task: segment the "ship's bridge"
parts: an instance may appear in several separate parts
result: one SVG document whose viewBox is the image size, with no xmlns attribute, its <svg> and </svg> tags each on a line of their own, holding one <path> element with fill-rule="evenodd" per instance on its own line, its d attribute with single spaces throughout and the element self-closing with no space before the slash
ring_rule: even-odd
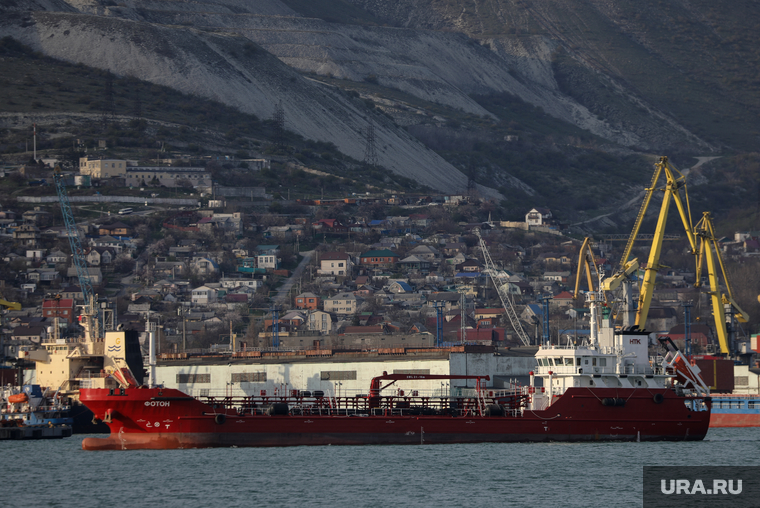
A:
<svg viewBox="0 0 760 508">
<path fill-rule="evenodd" d="M 604 387 L 659 387 L 668 378 L 656 362 L 643 364 L 636 362 L 636 357 L 630 354 L 622 355 L 612 348 L 604 347 L 574 346 L 548 346 L 540 348 L 536 355 L 537 366 L 536 375 L 544 378 L 544 386 L 553 386 L 553 394 L 561 393 L 569 386 Z"/>
</svg>

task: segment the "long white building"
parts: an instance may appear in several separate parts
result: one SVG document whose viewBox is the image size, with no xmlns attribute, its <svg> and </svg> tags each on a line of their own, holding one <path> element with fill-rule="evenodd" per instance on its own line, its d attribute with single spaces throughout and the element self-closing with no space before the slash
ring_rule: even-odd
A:
<svg viewBox="0 0 760 508">
<path fill-rule="evenodd" d="M 293 352 L 258 358 L 219 357 L 161 360 L 157 368 L 157 382 L 169 388 L 176 388 L 194 396 L 219 396 L 282 395 L 292 390 L 323 391 L 326 396 L 350 396 L 368 393 L 371 379 L 384 373 L 462 375 L 490 375 L 487 387 L 498 389 L 507 385 L 513 378 L 526 385 L 530 371 L 534 370 L 536 348 L 518 348 L 503 352 L 489 351 L 485 348 L 469 348 L 465 353 L 464 348 L 413 350 L 388 350 L 396 353 L 365 352 L 335 353 L 324 351 L 324 356 L 315 356 L 316 352 Z M 397 382 L 391 389 L 417 390 L 420 396 L 445 392 L 456 393 L 458 389 L 474 388 L 474 381 L 454 380 L 449 383 L 435 380 Z"/>
</svg>

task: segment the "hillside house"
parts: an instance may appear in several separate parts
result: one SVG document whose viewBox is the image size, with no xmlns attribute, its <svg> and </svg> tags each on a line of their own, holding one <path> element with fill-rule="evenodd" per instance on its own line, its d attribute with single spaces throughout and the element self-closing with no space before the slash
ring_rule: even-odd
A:
<svg viewBox="0 0 760 508">
<path fill-rule="evenodd" d="M 407 256 L 415 256 L 421 259 L 428 261 L 432 263 L 439 262 L 442 258 L 442 254 L 438 250 L 431 246 L 425 245 L 420 245 L 407 252 Z"/>
<path fill-rule="evenodd" d="M 482 264 L 476 259 L 468 259 L 463 262 L 455 266 L 455 270 L 458 272 L 480 272 L 482 268 Z"/>
<path fill-rule="evenodd" d="M 431 263 L 429 260 L 420 258 L 415 255 L 411 255 L 399 261 L 399 266 L 404 270 L 408 272 L 411 271 L 416 271 L 425 272 L 429 271 L 431 267 Z"/>
<path fill-rule="evenodd" d="M 550 306 L 557 308 L 571 308 L 574 303 L 574 298 L 573 294 L 567 291 L 562 291 L 553 297 L 549 302 Z"/>
<path fill-rule="evenodd" d="M 350 275 L 353 265 L 350 255 L 344 252 L 326 252 L 319 255 L 320 267 L 317 274 L 342 276 Z"/>
<path fill-rule="evenodd" d="M 310 292 L 306 292 L 296 296 L 295 301 L 295 308 L 300 309 L 318 310 L 320 302 L 320 297 Z"/>
<path fill-rule="evenodd" d="M 52 264 L 59 264 L 66 263 L 68 259 L 68 255 L 59 250 L 56 250 L 47 255 L 45 259 L 47 263 Z"/>
<path fill-rule="evenodd" d="M 308 314 L 307 322 L 306 326 L 309 331 L 319 332 L 324 335 L 331 333 L 333 329 L 334 317 L 327 312 L 316 310 Z"/>
<path fill-rule="evenodd" d="M 191 301 L 193 304 L 206 305 L 216 303 L 217 299 L 217 291 L 214 289 L 204 285 L 199 287 L 192 290 Z"/>
<path fill-rule="evenodd" d="M 360 264 L 364 266 L 375 267 L 393 267 L 398 261 L 400 256 L 389 250 L 384 249 L 380 250 L 371 250 L 360 255 Z"/>
<path fill-rule="evenodd" d="M 525 222 L 530 226 L 536 226 L 547 225 L 552 218 L 552 214 L 550 210 L 546 208 L 537 208 L 539 207 L 531 209 L 526 215 L 525 218 Z"/>
<path fill-rule="evenodd" d="M 65 320 L 69 324 L 73 323 L 74 315 L 74 300 L 69 298 L 61 298 L 59 299 L 44 299 L 42 307 L 42 313 L 43 317 L 51 319 L 57 318 Z"/>
<path fill-rule="evenodd" d="M 193 258 L 191 262 L 191 266 L 197 271 L 199 275 L 204 276 L 217 273 L 220 271 L 219 266 L 216 261 L 211 258 L 207 256 L 198 256 Z"/>
<path fill-rule="evenodd" d="M 124 223 L 119 221 L 111 224 L 105 224 L 98 226 L 98 234 L 102 236 L 108 235 L 116 237 L 129 236 L 131 235 L 131 227 Z"/>
<path fill-rule="evenodd" d="M 559 272 L 551 271 L 546 271 L 543 275 L 543 281 L 553 281 L 565 283 L 569 280 L 571 273 L 570 271 L 563 271 Z"/>
<path fill-rule="evenodd" d="M 324 299 L 323 304 L 324 311 L 341 315 L 349 315 L 354 313 L 357 311 L 360 299 L 351 293 L 343 292 L 345 293 L 340 293 L 330 298 Z"/>
<path fill-rule="evenodd" d="M 496 326 L 501 316 L 506 312 L 504 308 L 484 308 L 480 309 L 475 309 L 474 315 L 477 325 L 478 326 L 488 328 Z"/>
<path fill-rule="evenodd" d="M 314 230 L 323 233 L 344 233 L 348 231 L 348 228 L 344 225 L 337 219 L 320 219 L 311 223 Z"/>
<path fill-rule="evenodd" d="M 17 227 L 13 232 L 13 239 L 20 244 L 29 247 L 36 247 L 41 237 L 40 230 L 36 226 L 28 224 L 24 224 Z"/>
</svg>

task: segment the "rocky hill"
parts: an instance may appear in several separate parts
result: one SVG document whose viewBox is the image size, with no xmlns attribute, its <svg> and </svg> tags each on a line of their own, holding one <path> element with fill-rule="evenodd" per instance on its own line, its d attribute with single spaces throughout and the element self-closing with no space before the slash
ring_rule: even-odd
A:
<svg viewBox="0 0 760 508">
<path fill-rule="evenodd" d="M 591 207 L 578 192 L 603 194 L 623 204 L 631 196 L 613 196 L 608 189 L 625 190 L 632 182 L 619 173 L 607 188 L 591 189 L 583 178 L 595 180 L 604 172 L 577 173 L 588 150 L 601 150 L 611 154 L 663 153 L 687 156 L 726 154 L 753 150 L 759 135 L 756 122 L 760 108 L 760 53 L 754 50 L 760 7 L 756 2 L 593 0 L 327 0 L 317 4 L 301 0 L 159 0 L 155 1 L 63 0 L 32 0 L 3 2 L 0 36 L 9 35 L 47 55 L 168 86 L 191 94 L 211 98 L 264 118 L 271 118 L 276 104 L 282 102 L 288 129 L 310 139 L 332 142 L 344 153 L 362 161 L 368 124 L 373 122 L 380 166 L 439 190 L 458 193 L 476 181 L 485 196 L 514 198 L 512 192 L 544 200 L 545 204 L 578 209 Z M 570 186 L 553 193 L 540 190 L 543 185 L 525 165 L 536 151 L 561 152 L 563 157 L 545 156 L 535 167 Z M 522 145 L 503 146 L 506 139 L 519 139 Z"/>
</svg>

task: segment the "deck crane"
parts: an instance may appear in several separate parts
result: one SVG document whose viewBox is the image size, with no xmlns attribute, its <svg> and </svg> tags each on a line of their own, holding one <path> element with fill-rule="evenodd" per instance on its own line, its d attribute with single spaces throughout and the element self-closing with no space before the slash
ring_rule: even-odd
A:
<svg viewBox="0 0 760 508">
<path fill-rule="evenodd" d="M 484 257 L 485 267 L 485 271 L 489 276 L 493 283 L 501 300 L 503 306 L 511 323 L 513 329 L 525 346 L 530 346 L 530 339 L 524 330 L 515 311 L 513 297 L 509 290 L 508 274 L 503 270 L 497 269 L 494 264 L 481 233 L 480 228 L 474 228 L 473 232 L 478 237 L 481 250 Z"/>
<path fill-rule="evenodd" d="M 74 263 L 85 304 L 85 311 L 83 315 L 85 320 L 84 327 L 90 329 L 92 338 L 100 338 L 101 334 L 99 330 L 100 317 L 95 294 L 89 275 L 79 234 L 70 204 L 64 178 L 62 174 L 60 166 L 55 166 L 54 171 L 54 181 L 60 204 Z"/>
</svg>

